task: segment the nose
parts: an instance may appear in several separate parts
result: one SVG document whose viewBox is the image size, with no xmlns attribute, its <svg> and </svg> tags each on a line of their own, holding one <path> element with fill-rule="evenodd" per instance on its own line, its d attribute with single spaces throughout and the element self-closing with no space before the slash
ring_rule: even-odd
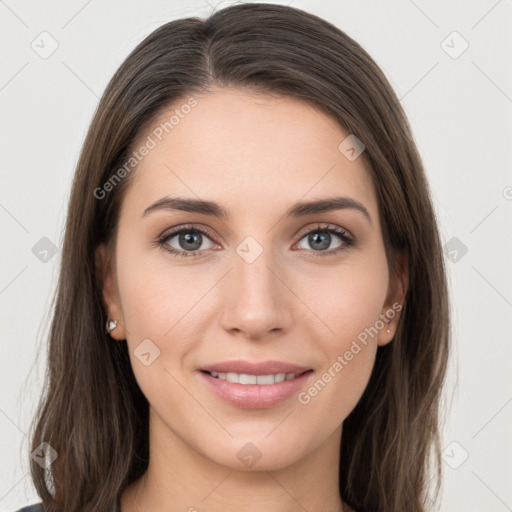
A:
<svg viewBox="0 0 512 512">
<path fill-rule="evenodd" d="M 245 258 L 235 251 L 233 255 L 233 268 L 224 281 L 225 291 L 225 300 L 221 321 L 223 328 L 229 332 L 253 341 L 263 340 L 272 337 L 280 336 L 289 331 L 293 323 L 293 313 L 297 308 L 297 300 L 287 285 L 290 278 L 279 263 L 272 257 L 270 250 L 264 250 L 254 261 Z"/>
</svg>

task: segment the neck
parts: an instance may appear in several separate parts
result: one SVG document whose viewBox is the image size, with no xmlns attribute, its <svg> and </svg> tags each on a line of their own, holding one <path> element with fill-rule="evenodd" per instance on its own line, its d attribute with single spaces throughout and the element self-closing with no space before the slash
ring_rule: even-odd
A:
<svg viewBox="0 0 512 512">
<path fill-rule="evenodd" d="M 187 445 L 168 428 L 150 407 L 150 460 L 148 468 L 143 477 L 130 485 L 122 494 L 120 502 L 121 512 L 164 511 L 196 512 L 206 509 L 210 512 L 234 512 L 242 509 L 246 512 L 259 512 L 263 509 L 269 512 L 295 512 L 299 510 L 330 512 L 350 512 L 350 508 L 343 505 L 339 495 L 338 475 L 341 434 L 341 426 L 336 429 L 328 439 L 305 457 L 284 468 L 263 471 L 234 469 L 215 463 Z"/>
</svg>

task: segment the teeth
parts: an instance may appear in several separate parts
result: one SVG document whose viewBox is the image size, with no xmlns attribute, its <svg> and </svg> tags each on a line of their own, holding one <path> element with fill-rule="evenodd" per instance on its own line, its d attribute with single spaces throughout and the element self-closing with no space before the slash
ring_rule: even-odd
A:
<svg viewBox="0 0 512 512">
<path fill-rule="evenodd" d="M 257 379 L 259 378 L 255 375 L 243 374 L 237 375 L 239 374 L 233 374 L 234 378 L 235 379 L 238 377 L 238 382 L 244 384 L 257 384 Z M 237 381 L 233 379 L 233 382 L 237 382 Z"/>
<path fill-rule="evenodd" d="M 265 385 L 272 384 L 275 382 L 275 376 L 271 374 L 267 375 L 264 375 L 256 376 L 256 383 Z"/>
<path fill-rule="evenodd" d="M 297 375 L 294 373 L 282 373 L 263 375 L 240 374 L 232 372 L 209 372 L 211 376 L 233 383 L 237 383 L 246 385 L 251 384 L 267 385 L 281 382 L 292 379 Z"/>
</svg>

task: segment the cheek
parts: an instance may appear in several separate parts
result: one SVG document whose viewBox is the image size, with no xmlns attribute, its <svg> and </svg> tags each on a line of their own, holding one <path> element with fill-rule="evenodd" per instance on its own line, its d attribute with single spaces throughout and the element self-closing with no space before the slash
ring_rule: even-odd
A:
<svg viewBox="0 0 512 512">
<path fill-rule="evenodd" d="M 182 390 L 179 384 L 182 380 L 179 376 L 188 362 L 188 356 L 196 344 L 201 340 L 204 327 L 202 300 L 212 286 L 211 273 L 194 271 L 193 266 L 172 266 L 164 255 L 157 254 L 155 249 L 149 253 L 130 245 L 130 241 L 126 240 L 125 251 L 119 250 L 120 256 L 117 263 L 118 284 L 126 330 L 129 353 L 133 370 L 138 383 L 150 403 L 157 403 L 160 397 L 170 394 L 174 397 L 181 397 Z"/>
<path fill-rule="evenodd" d="M 162 274 L 161 269 L 142 260 L 132 259 L 119 267 L 119 288 L 127 332 L 127 341 L 131 365 L 138 384 L 150 404 L 157 410 L 165 410 L 169 407 L 177 407 L 188 398 L 182 387 L 181 367 L 186 356 L 190 349 L 189 337 L 184 334 L 183 328 L 190 322 L 195 322 L 195 311 L 192 306 L 198 299 L 193 287 L 187 286 L 176 271 L 171 277 L 168 268 L 166 274 Z"/>
<path fill-rule="evenodd" d="M 341 422 L 357 404 L 367 385 L 373 368 L 377 347 L 377 335 L 382 325 L 378 315 L 382 313 L 388 286 L 387 263 L 383 254 L 379 257 L 379 251 L 375 251 L 369 259 L 362 260 L 346 266 L 341 265 L 334 269 L 328 279 L 324 277 L 321 281 L 313 279 L 305 284 L 303 289 L 304 296 L 314 306 L 310 309 L 321 312 L 319 316 L 329 329 L 322 329 L 326 334 L 316 337 L 318 349 L 322 351 L 324 364 L 318 372 L 317 379 L 298 397 L 300 402 L 311 415 L 316 414 L 325 416 L 325 411 L 329 411 L 326 428 L 331 428 Z M 322 286 L 318 287 L 320 281 Z"/>
<path fill-rule="evenodd" d="M 152 249 L 145 251 L 132 245 L 131 250 L 125 252 L 131 257 L 120 257 L 118 261 L 118 269 L 119 291 L 122 301 L 122 308 L 128 333 L 134 336 L 134 341 L 142 336 L 152 338 L 162 343 L 192 318 L 194 318 L 194 307 L 211 285 L 211 280 L 206 273 L 194 274 L 192 266 L 186 267 L 170 263 L 166 256 L 157 249 Z M 200 275 L 205 276 L 202 283 Z M 127 241 L 126 248 L 131 244 Z"/>
<path fill-rule="evenodd" d="M 359 402 L 368 384 L 374 364 L 376 351 L 375 345 L 364 346 L 359 343 L 359 347 L 353 346 L 352 350 L 344 351 L 340 350 L 334 360 L 319 371 L 315 380 L 311 381 L 309 386 L 300 392 L 297 399 L 300 412 L 296 418 L 301 418 L 301 422 L 305 430 L 309 427 L 310 431 L 315 431 L 320 438 L 328 435 L 346 419 Z"/>
<path fill-rule="evenodd" d="M 372 287 L 365 288 L 360 285 L 352 287 L 346 283 L 344 291 L 336 295 L 335 305 L 331 305 L 330 317 L 326 320 L 334 333 L 318 338 L 318 348 L 323 354 L 323 363 L 316 373 L 316 378 L 298 397 L 298 401 L 304 409 L 304 421 L 314 423 L 313 417 L 323 417 L 322 424 L 326 435 L 346 418 L 358 403 L 369 381 L 374 365 L 377 348 L 377 332 L 375 326 L 381 312 L 382 301 L 379 293 Z"/>
<path fill-rule="evenodd" d="M 328 269 L 321 269 L 304 277 L 300 288 L 296 288 L 304 300 L 322 321 L 326 335 L 322 336 L 324 347 L 332 359 L 333 355 L 346 350 L 350 342 L 375 324 L 383 310 L 388 286 L 388 274 L 387 263 L 383 252 L 376 247 L 376 251 L 366 251 L 365 255 L 359 258 L 356 256 Z"/>
</svg>

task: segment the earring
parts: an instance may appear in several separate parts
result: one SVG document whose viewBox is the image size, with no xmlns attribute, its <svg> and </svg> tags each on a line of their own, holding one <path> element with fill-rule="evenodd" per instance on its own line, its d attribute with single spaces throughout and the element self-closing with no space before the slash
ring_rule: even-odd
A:
<svg viewBox="0 0 512 512">
<path fill-rule="evenodd" d="M 391 333 L 391 331 L 388 327 L 387 332 L 387 333 Z"/>
<path fill-rule="evenodd" d="M 108 319 L 106 323 L 106 328 L 105 332 L 108 334 L 114 330 L 117 326 L 117 320 L 109 319 Z"/>
</svg>

